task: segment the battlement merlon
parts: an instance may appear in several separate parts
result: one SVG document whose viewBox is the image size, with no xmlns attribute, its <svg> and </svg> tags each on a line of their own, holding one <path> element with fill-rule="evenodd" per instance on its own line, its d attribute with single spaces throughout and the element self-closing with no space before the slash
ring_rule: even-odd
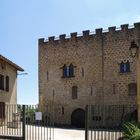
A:
<svg viewBox="0 0 140 140">
<path fill-rule="evenodd" d="M 59 39 L 61 42 L 65 41 L 66 34 L 61 34 L 63 35 L 59 35 Z"/>
<path fill-rule="evenodd" d="M 135 40 L 138 42 L 140 42 L 140 22 L 138 23 L 134 23 L 135 35 Z"/>
<path fill-rule="evenodd" d="M 122 32 L 123 31 L 127 31 L 129 26 L 129 24 L 125 24 L 121 25 Z"/>
<path fill-rule="evenodd" d="M 90 30 L 86 30 L 81 33 L 83 33 L 83 37 L 88 37 L 90 32 Z"/>
<path fill-rule="evenodd" d="M 103 32 L 103 28 L 99 28 L 95 30 L 95 35 L 100 36 L 101 36 Z"/>
<path fill-rule="evenodd" d="M 140 22 L 137 22 L 136 24 L 135 22 L 133 26 L 129 26 L 129 24 L 124 24 L 119 26 L 121 27 L 117 28 L 115 27 L 117 26 L 108 27 L 108 30 L 104 30 L 101 28 L 95 29 L 95 32 L 94 33 L 89 31 L 89 30 L 84 31 L 83 30 L 82 35 L 78 35 L 77 32 L 71 33 L 70 32 L 70 36 L 66 36 L 66 34 L 59 35 L 59 37 L 55 38 L 55 36 L 52 36 L 48 38 L 48 40 L 43 39 L 45 38 L 40 38 L 38 41 L 39 44 L 48 43 L 52 43 L 56 41 L 64 42 L 65 41 L 68 39 L 72 40 L 70 41 L 74 41 L 78 38 L 87 38 L 91 35 L 100 36 L 105 33 L 110 33 L 112 34 L 119 31 L 126 32 L 132 29 L 134 29 L 137 35 L 136 34 L 137 38 L 139 36 L 140 38 Z"/>
<path fill-rule="evenodd" d="M 134 23 L 134 27 L 139 30 L 140 30 L 140 22 L 136 23 Z"/>
<path fill-rule="evenodd" d="M 44 43 L 45 39 L 44 38 L 40 38 L 39 40 L 38 38 L 38 44 L 40 45 Z"/>
<path fill-rule="evenodd" d="M 114 33 L 116 30 L 116 26 L 111 26 L 113 27 L 108 27 L 109 33 Z"/>
<path fill-rule="evenodd" d="M 76 41 L 77 39 L 77 32 L 72 33 L 70 34 L 71 40 L 72 41 Z"/>
</svg>

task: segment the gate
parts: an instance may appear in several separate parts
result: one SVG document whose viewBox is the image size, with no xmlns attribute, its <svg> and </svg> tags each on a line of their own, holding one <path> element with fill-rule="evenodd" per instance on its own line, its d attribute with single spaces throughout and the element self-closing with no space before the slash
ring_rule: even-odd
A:
<svg viewBox="0 0 140 140">
<path fill-rule="evenodd" d="M 85 140 L 121 140 L 123 136 L 121 130 L 122 132 L 122 127 L 124 123 L 124 122 L 137 120 L 137 107 L 134 105 L 104 105 L 106 106 L 100 105 L 90 105 L 86 106 L 86 114 L 85 133 Z"/>
<path fill-rule="evenodd" d="M 24 139 L 25 135 L 25 132 L 24 117 L 22 121 L 20 120 L 21 116 L 22 116 L 26 116 L 24 115 L 25 109 L 25 105 L 24 107 L 23 105 L 21 110 L 18 110 L 18 105 L 11 105 L 3 103 L 4 104 L 0 104 L 0 111 L 1 109 L 0 114 L 0 140 L 1 138 L 4 139 L 12 139 L 17 140 Z"/>
<path fill-rule="evenodd" d="M 54 113 L 53 106 L 46 106 L 40 107 L 37 105 L 15 105 L 7 104 L 1 105 L 0 103 L 0 139 L 5 139 L 24 140 L 54 140 L 54 124 L 53 119 Z M 45 110 L 42 112 L 40 111 Z"/>
</svg>

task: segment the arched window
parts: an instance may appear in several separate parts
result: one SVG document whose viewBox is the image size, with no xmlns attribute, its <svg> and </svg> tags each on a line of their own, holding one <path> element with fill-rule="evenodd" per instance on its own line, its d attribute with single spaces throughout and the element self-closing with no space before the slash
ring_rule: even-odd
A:
<svg viewBox="0 0 140 140">
<path fill-rule="evenodd" d="M 69 77 L 74 77 L 74 68 L 73 64 L 70 64 L 69 69 Z"/>
<path fill-rule="evenodd" d="M 63 78 L 66 78 L 67 76 L 67 68 L 66 64 L 64 64 L 63 69 Z"/>
</svg>

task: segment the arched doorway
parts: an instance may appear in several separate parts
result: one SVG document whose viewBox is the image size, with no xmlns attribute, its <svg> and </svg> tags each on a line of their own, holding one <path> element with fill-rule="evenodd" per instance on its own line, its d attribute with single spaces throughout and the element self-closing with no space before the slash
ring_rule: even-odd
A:
<svg viewBox="0 0 140 140">
<path fill-rule="evenodd" d="M 85 111 L 83 109 L 77 108 L 79 109 L 74 110 L 71 115 L 71 125 L 78 128 L 84 128 L 85 126 Z"/>
</svg>

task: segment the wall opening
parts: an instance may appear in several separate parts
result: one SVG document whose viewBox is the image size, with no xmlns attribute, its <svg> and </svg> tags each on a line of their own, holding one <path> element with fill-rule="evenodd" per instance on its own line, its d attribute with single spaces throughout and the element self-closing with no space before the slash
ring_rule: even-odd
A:
<svg viewBox="0 0 140 140">
<path fill-rule="evenodd" d="M 71 125 L 78 128 L 84 128 L 85 126 L 85 111 L 83 109 L 77 108 L 79 109 L 74 110 L 71 115 Z"/>
</svg>

